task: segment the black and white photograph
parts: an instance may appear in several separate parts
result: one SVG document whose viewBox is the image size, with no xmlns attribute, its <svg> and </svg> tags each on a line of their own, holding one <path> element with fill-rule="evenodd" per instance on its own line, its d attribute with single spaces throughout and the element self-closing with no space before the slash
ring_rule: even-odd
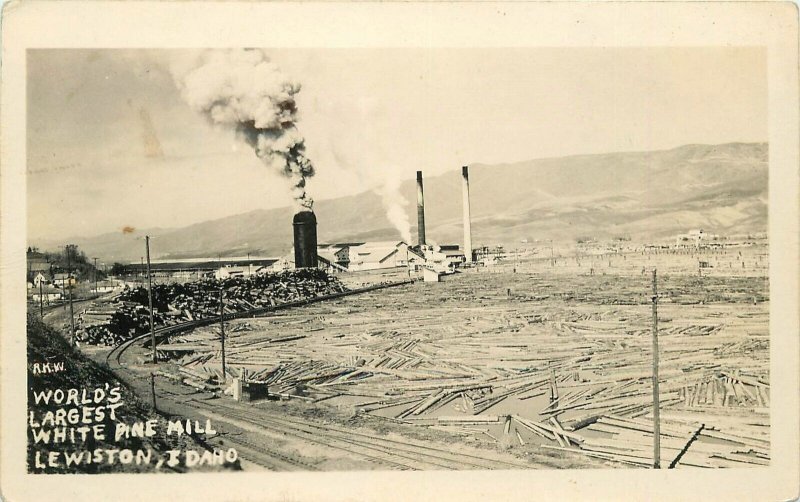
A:
<svg viewBox="0 0 800 502">
<path fill-rule="evenodd" d="M 93 473 L 88 482 L 117 474 L 228 475 L 287 472 L 376 474 L 387 471 L 600 472 L 676 471 L 765 473 L 776 467 L 775 445 L 796 441 L 775 428 L 775 407 L 792 403 L 780 389 L 796 384 L 796 374 L 775 372 L 776 313 L 776 246 L 774 218 L 790 215 L 797 202 L 775 201 L 775 122 L 770 100 L 770 50 L 754 44 L 455 46 L 344 46 L 231 43 L 221 40 L 198 47 L 34 46 L 24 49 L 24 183 L 16 192 L 25 259 L 15 247 L 15 275 L 25 276 L 25 325 L 14 332 L 25 352 L 25 377 L 15 382 L 25 427 L 24 472 L 32 480 Z"/>
</svg>

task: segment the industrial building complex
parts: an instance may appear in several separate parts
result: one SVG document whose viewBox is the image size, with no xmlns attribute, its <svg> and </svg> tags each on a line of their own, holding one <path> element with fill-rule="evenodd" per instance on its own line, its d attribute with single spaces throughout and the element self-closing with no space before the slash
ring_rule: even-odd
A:
<svg viewBox="0 0 800 502">
<path fill-rule="evenodd" d="M 151 399 L 159 411 L 190 416 L 212 416 L 249 467 L 283 470 L 340 468 L 488 468 L 641 466 L 698 467 L 737 467 L 769 464 L 767 288 L 757 279 L 766 275 L 766 247 L 757 240 L 728 239 L 699 230 L 678 236 L 672 245 L 634 245 L 625 240 L 605 244 L 583 239 L 572 251 L 551 241 L 511 250 L 474 242 L 471 223 L 469 168 L 461 167 L 462 243 L 433 245 L 427 235 L 422 171 L 416 172 L 417 240 L 318 242 L 316 213 L 306 207 L 293 216 L 293 249 L 280 257 L 247 256 L 149 260 L 132 263 L 72 319 L 71 336 L 75 343 L 109 348 L 94 353 Z M 32 284 L 44 286 L 39 297 L 63 306 L 70 276 L 62 273 L 48 279 L 37 255 L 30 262 Z M 660 362 L 645 355 L 651 333 L 663 337 Z M 374 428 L 379 425 L 407 438 L 399 443 L 381 437 Z M 310 409 L 326 418 L 320 421 L 303 415 Z M 454 452 L 448 444 L 456 437 L 464 443 Z M 212 447 L 222 445 L 221 436 L 207 439 Z M 665 276 L 656 292 L 656 269 Z M 477 446 L 498 448 L 478 455 Z M 149 372 L 150 389 L 140 384 Z M 47 316 L 67 315 L 57 308 Z"/>
</svg>

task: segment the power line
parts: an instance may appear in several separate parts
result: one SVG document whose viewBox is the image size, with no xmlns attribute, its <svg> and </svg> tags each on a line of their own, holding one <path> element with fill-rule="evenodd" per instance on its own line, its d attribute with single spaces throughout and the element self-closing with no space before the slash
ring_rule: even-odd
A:
<svg viewBox="0 0 800 502">
<path fill-rule="evenodd" d="M 652 301 L 653 323 L 652 339 L 653 349 L 653 407 L 654 429 L 654 469 L 660 469 L 660 412 L 659 379 L 658 370 L 659 360 L 658 337 L 658 326 L 657 303 L 658 296 L 657 289 L 657 273 L 655 268 L 652 275 L 652 282 L 653 292 Z"/>
</svg>

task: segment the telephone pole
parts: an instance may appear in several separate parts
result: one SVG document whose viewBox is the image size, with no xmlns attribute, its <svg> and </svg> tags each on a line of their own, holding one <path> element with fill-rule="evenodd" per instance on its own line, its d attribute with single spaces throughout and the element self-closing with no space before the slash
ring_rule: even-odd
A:
<svg viewBox="0 0 800 502">
<path fill-rule="evenodd" d="M 220 319 L 221 341 L 221 358 L 223 379 L 223 383 L 227 381 L 226 363 L 225 346 L 224 316 L 224 289 L 223 287 L 220 288 L 219 307 Z"/>
<path fill-rule="evenodd" d="M 97 271 L 98 273 L 97 266 L 97 257 L 93 257 L 94 263 L 94 267 L 95 291 L 96 295 L 98 291 L 98 284 Z"/>
<path fill-rule="evenodd" d="M 39 287 L 40 299 L 39 304 L 40 302 L 40 317 L 43 321 L 43 291 L 42 280 L 39 280 Z"/>
<path fill-rule="evenodd" d="M 149 313 L 149 321 L 151 337 L 152 353 L 152 361 L 155 366 L 157 362 L 156 341 L 154 329 L 153 309 L 152 290 L 150 263 L 150 257 L 149 236 L 145 236 L 146 242 L 147 271 L 148 291 Z"/>
<path fill-rule="evenodd" d="M 655 268 L 652 275 L 652 282 L 653 292 L 652 301 L 653 323 L 652 343 L 653 347 L 653 391 L 654 445 L 654 469 L 660 469 L 660 405 L 658 368 L 659 364 L 658 333 L 658 326 L 657 303 L 658 296 L 657 289 L 657 273 Z"/>
<path fill-rule="evenodd" d="M 65 248 L 67 256 L 67 278 L 68 296 L 70 315 L 71 337 L 71 342 L 73 346 L 76 345 L 76 340 L 74 319 L 74 315 L 72 291 L 71 262 L 71 245 L 68 244 Z"/>
</svg>

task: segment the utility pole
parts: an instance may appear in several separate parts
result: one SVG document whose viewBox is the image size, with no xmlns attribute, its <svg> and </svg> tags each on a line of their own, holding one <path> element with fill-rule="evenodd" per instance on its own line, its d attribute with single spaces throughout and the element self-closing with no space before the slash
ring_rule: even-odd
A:
<svg viewBox="0 0 800 502">
<path fill-rule="evenodd" d="M 548 361 L 548 366 L 550 370 L 550 402 L 552 403 L 559 398 L 555 372 L 555 368 L 552 367 Z"/>
<path fill-rule="evenodd" d="M 152 361 L 155 366 L 157 362 L 156 341 L 154 329 L 153 309 L 152 290 L 150 263 L 150 259 L 149 236 L 145 236 L 146 240 L 147 273 L 148 287 L 149 317 L 149 321 L 151 337 L 152 353 Z"/>
<path fill-rule="evenodd" d="M 71 245 L 67 245 L 65 249 L 67 256 L 67 278 L 68 294 L 70 315 L 71 337 L 71 342 L 73 346 L 76 345 L 76 340 L 74 318 L 73 300 L 72 293 L 71 263 Z"/>
<path fill-rule="evenodd" d="M 219 305 L 220 319 L 221 341 L 221 359 L 222 365 L 223 383 L 227 381 L 225 346 L 224 316 L 224 289 L 222 286 L 220 289 Z"/>
<path fill-rule="evenodd" d="M 95 292 L 97 295 L 98 290 L 98 286 L 97 273 L 98 272 L 97 267 L 97 257 L 93 257 L 94 263 L 94 270 L 95 288 Z"/>
<path fill-rule="evenodd" d="M 150 374 L 150 383 L 151 391 L 152 405 L 153 409 L 157 411 L 157 401 L 155 387 L 155 375 L 152 371 Z"/>
<path fill-rule="evenodd" d="M 654 463 L 653 465 L 655 469 L 660 469 L 660 405 L 658 368 L 659 364 L 658 333 L 658 326 L 657 303 L 658 296 L 657 289 L 657 273 L 655 268 L 652 275 L 653 294 L 652 298 L 653 320 L 653 335 L 652 339 L 653 351 L 653 406 L 654 428 L 653 436 L 654 440 Z"/>
<path fill-rule="evenodd" d="M 40 306 L 40 317 L 43 321 L 43 291 L 42 280 L 39 280 Z"/>
</svg>

